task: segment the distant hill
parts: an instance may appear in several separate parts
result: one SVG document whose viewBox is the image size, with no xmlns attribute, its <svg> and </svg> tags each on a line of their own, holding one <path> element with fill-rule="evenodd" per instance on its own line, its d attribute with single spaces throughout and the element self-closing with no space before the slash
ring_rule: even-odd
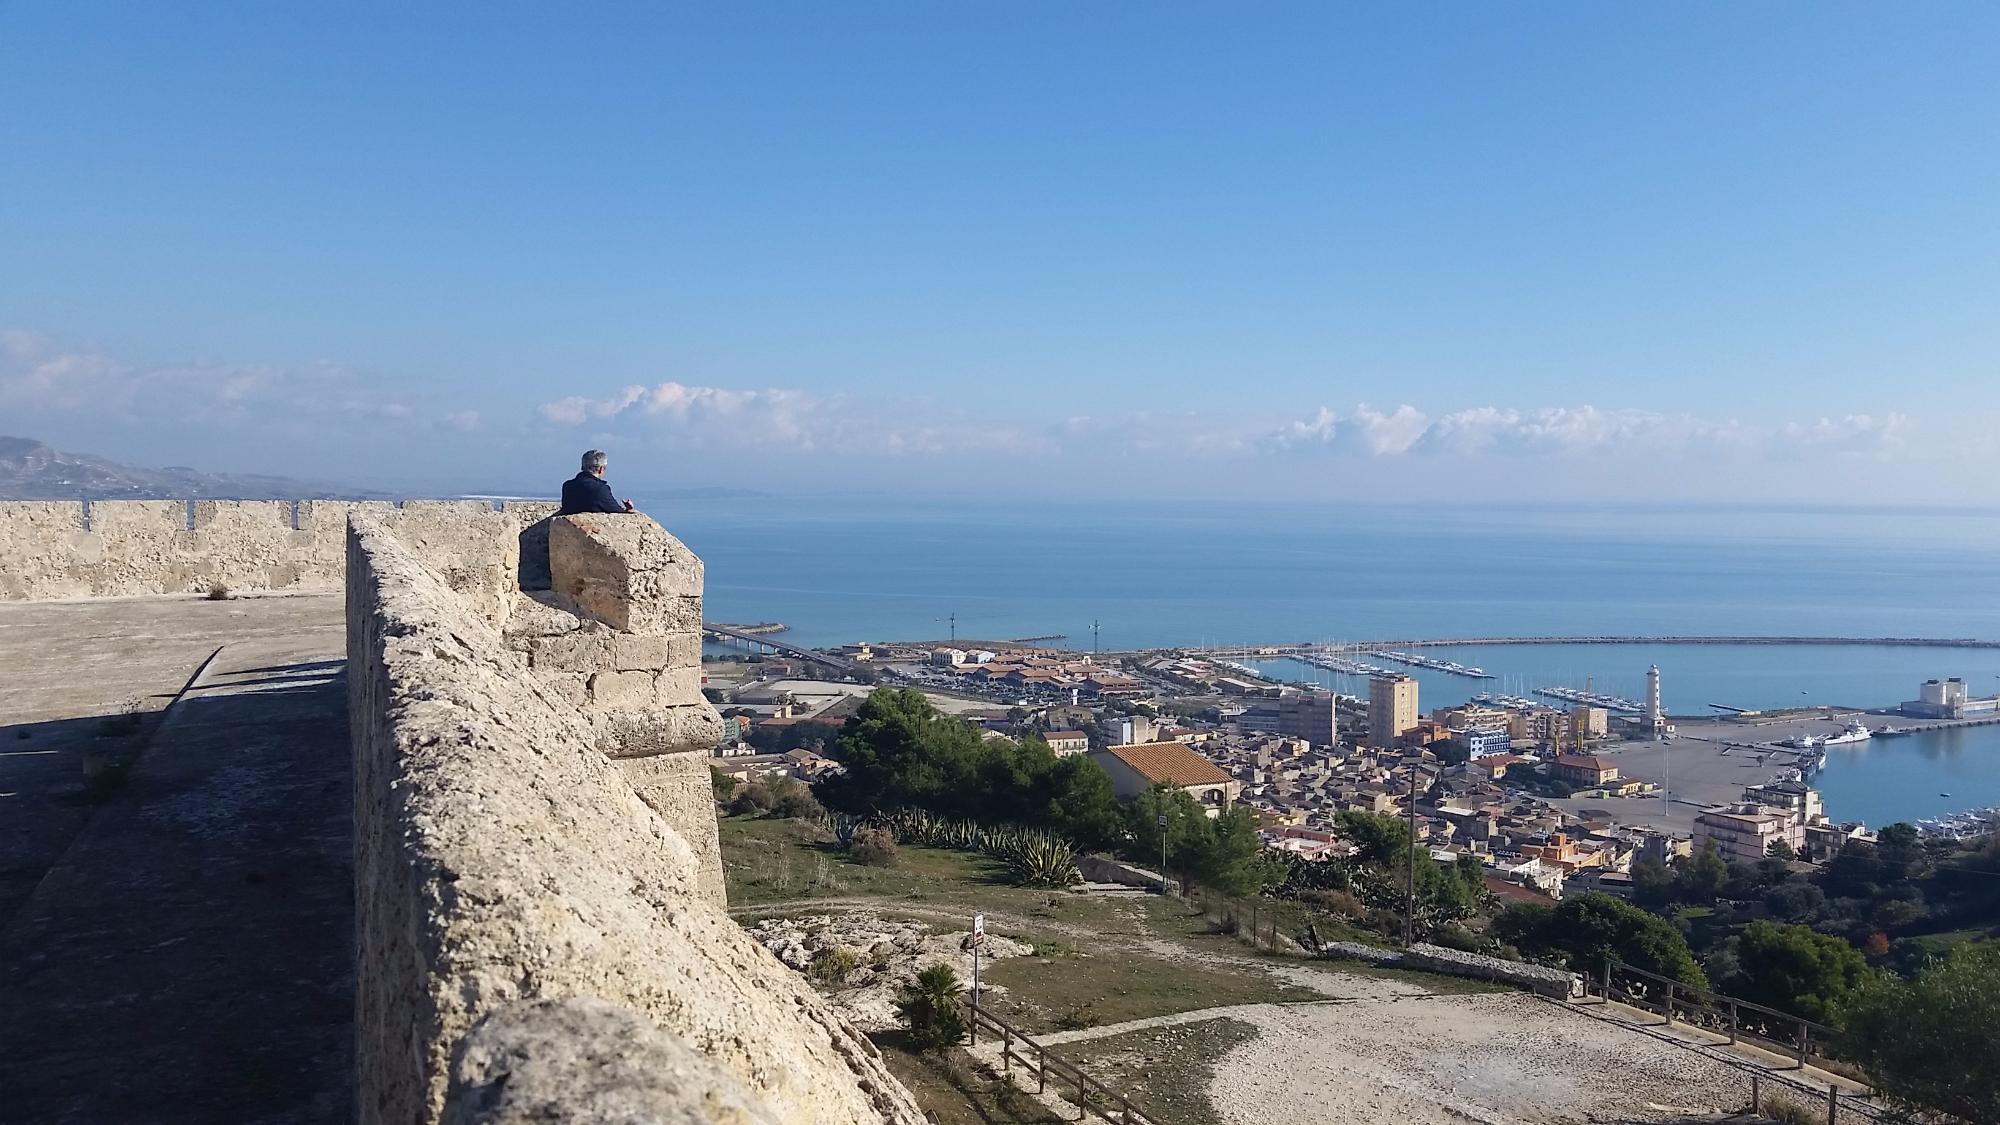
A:
<svg viewBox="0 0 2000 1125">
<path fill-rule="evenodd" d="M 37 440 L 0 435 L 0 499 L 24 500 L 91 499 L 268 499 L 379 498 L 385 494 L 311 484 L 279 476 L 215 474 L 184 467 L 148 468 L 128 465 L 92 455 L 63 452 Z"/>
</svg>

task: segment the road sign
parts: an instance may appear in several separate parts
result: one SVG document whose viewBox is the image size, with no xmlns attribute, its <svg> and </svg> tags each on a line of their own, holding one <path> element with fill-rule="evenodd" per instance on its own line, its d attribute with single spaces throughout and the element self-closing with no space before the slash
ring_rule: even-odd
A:
<svg viewBox="0 0 2000 1125">
<path fill-rule="evenodd" d="M 1169 822 L 1169 816 L 1165 812 L 1158 814 L 1156 820 L 1158 826 L 1164 828 L 1168 826 Z"/>
<path fill-rule="evenodd" d="M 986 939 L 984 914 L 974 914 L 973 921 L 972 940 L 975 945 L 983 944 Z"/>
</svg>

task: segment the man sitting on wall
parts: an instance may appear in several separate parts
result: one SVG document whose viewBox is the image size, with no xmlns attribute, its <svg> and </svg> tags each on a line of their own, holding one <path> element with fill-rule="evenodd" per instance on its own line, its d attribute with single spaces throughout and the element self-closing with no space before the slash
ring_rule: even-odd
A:
<svg viewBox="0 0 2000 1125">
<path fill-rule="evenodd" d="M 607 513 L 631 512 L 635 510 L 630 500 L 620 501 L 615 498 L 611 488 L 603 478 L 608 461 L 607 454 L 600 450 L 589 450 L 583 454 L 581 471 L 574 477 L 564 483 L 561 490 L 561 505 L 558 515 L 567 515 L 598 512 Z"/>
</svg>

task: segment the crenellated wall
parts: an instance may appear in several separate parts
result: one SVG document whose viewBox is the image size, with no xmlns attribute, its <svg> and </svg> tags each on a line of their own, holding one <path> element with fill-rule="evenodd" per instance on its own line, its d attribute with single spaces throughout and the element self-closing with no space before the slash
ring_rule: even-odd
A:
<svg viewBox="0 0 2000 1125">
<path fill-rule="evenodd" d="M 524 544 L 532 553 L 546 533 L 537 529 L 556 509 L 547 502 L 509 502 L 498 510 L 488 501 L 411 500 L 400 503 L 337 501 L 173 501 L 0 501 L 0 601 L 206 592 L 218 584 L 234 592 L 311 592 L 340 590 L 345 562 L 345 532 L 350 514 L 364 514 L 401 535 L 490 621 L 503 621 L 525 576 L 531 586 L 546 575 L 532 559 L 525 574 L 521 564 Z"/>
<path fill-rule="evenodd" d="M 678 711 L 684 728 L 707 709 L 686 673 L 699 655 L 679 644 L 690 621 L 699 628 L 700 561 L 644 516 L 596 524 L 585 516 L 553 521 L 556 592 L 523 599 L 506 635 L 487 620 L 382 519 L 359 513 L 348 540 L 346 563 L 350 716 L 354 736 L 358 970 L 357 1017 L 358 1101 L 362 1122 L 479 1124 L 616 1120 L 918 1125 L 925 1117 L 867 1041 L 734 923 L 705 885 L 700 827 L 714 824 L 703 759 L 699 812 L 646 798 L 628 781 L 628 762 L 685 758 L 673 736 L 627 744 L 609 719 L 644 686 L 633 712 Z M 576 666 L 585 650 L 609 659 L 615 680 Z M 619 668 L 621 650 L 644 655 L 645 668 Z"/>
</svg>

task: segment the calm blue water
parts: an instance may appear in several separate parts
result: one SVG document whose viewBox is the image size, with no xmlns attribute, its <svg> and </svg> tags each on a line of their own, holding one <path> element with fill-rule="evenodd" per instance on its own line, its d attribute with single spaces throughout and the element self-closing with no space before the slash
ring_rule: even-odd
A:
<svg viewBox="0 0 2000 1125">
<path fill-rule="evenodd" d="M 642 504 L 705 558 L 711 620 L 787 622 L 790 640 L 809 645 L 945 637 L 955 612 L 959 636 L 998 640 L 1054 633 L 1087 650 L 1096 619 L 1105 649 L 1225 642 L 1279 642 L 1429 636 L 1637 633 L 2000 637 L 2000 513 L 1345 506 L 1248 504 L 1226 509 L 1128 505 L 1033 505 L 997 498 L 1005 484 L 970 471 L 963 505 L 776 500 Z M 1710 702 L 1757 708 L 1819 702 L 1882 707 L 1912 696 L 1923 677 L 1964 675 L 1980 693 L 2000 689 L 2000 650 L 1891 647 L 1497 646 L 1453 651 L 1451 657 L 1501 675 L 1492 687 L 1593 686 L 1637 699 L 1647 664 L 1659 663 L 1670 710 L 1698 714 Z M 1821 781 L 1832 814 L 1876 824 L 2000 801 L 2000 727 L 1875 742 L 1832 760 Z M 1462 679 L 1418 670 L 1425 707 L 1461 700 L 1478 686 Z"/>
</svg>

